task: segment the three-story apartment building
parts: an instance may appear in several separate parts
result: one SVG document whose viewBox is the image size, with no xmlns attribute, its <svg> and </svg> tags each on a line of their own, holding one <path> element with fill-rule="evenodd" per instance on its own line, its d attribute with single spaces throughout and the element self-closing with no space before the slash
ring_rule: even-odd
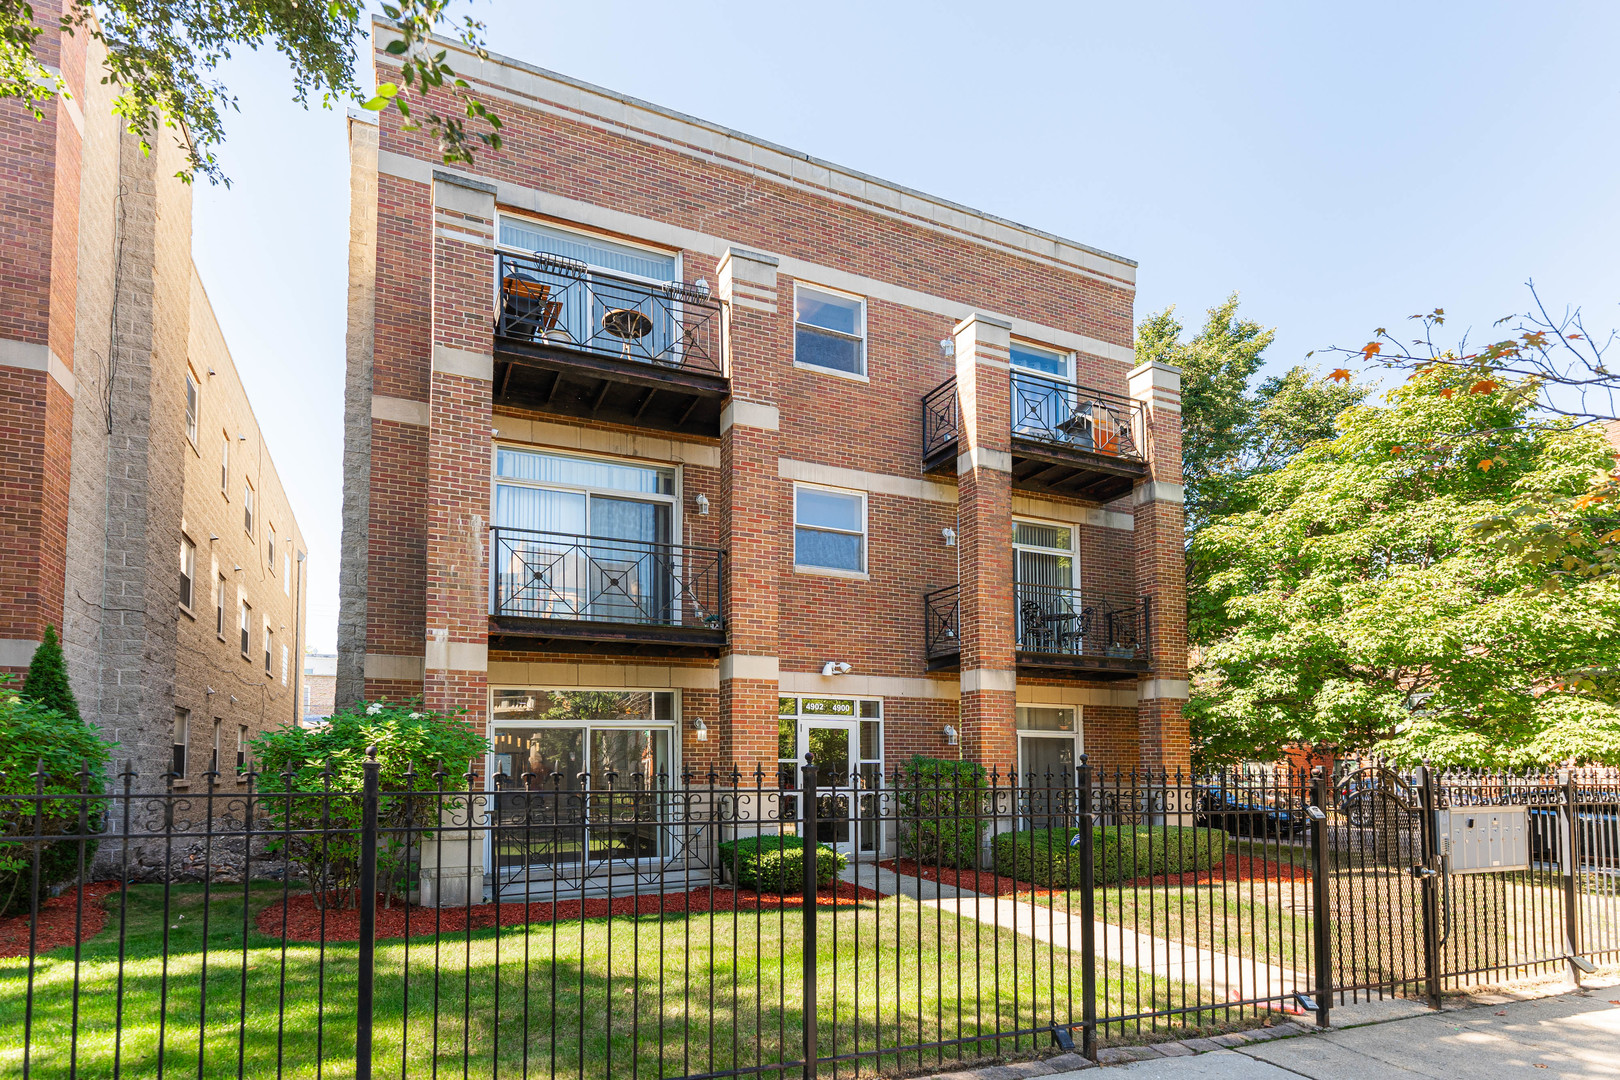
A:
<svg viewBox="0 0 1620 1080">
<path fill-rule="evenodd" d="M 493 741 L 485 782 L 496 792 L 548 777 L 596 785 L 658 773 L 783 778 L 814 751 L 826 784 L 868 781 L 919 754 L 1037 773 L 1071 764 L 1082 751 L 1105 769 L 1186 764 L 1186 662 L 1178 370 L 1133 362 L 1134 262 L 507 58 L 457 56 L 455 66 L 500 105 L 506 148 L 453 170 L 392 112 L 351 121 L 352 213 L 344 553 L 337 698 L 421 696 L 433 709 L 465 709 Z M 864 851 L 877 841 L 851 821 L 842 842 Z M 394 81 L 395 57 L 377 52 L 378 80 Z M 599 849 L 630 854 L 630 832 Z M 1007 152 L 986 132 L 980 153 Z"/>
</svg>

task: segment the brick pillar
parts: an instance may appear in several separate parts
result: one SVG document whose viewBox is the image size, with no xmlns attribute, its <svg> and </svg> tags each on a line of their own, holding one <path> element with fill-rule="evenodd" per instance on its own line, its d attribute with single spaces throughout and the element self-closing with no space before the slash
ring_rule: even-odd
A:
<svg viewBox="0 0 1620 1080">
<path fill-rule="evenodd" d="M 1188 696 L 1183 490 L 1181 471 L 1181 409 L 1180 368 L 1152 361 L 1133 369 L 1129 375 L 1129 395 L 1143 405 L 1149 478 L 1135 488 L 1134 526 L 1135 568 L 1139 594 L 1150 601 L 1152 675 L 1138 682 L 1139 762 L 1148 767 L 1174 769 L 1189 765 L 1190 746 L 1187 723 L 1182 708 Z"/>
<path fill-rule="evenodd" d="M 1016 679 L 1012 584 L 1009 324 L 977 313 L 954 327 L 957 389 L 960 413 L 958 470 L 961 622 L 960 719 L 962 757 L 989 767 L 1016 768 L 1014 713 Z"/>
<path fill-rule="evenodd" d="M 73 373 L 83 120 L 85 35 L 63 35 L 57 28 L 61 3 L 35 0 L 35 24 L 43 28 L 32 49 L 41 63 L 61 73 L 74 99 L 57 96 L 39 103 L 44 118 L 36 120 L 30 109 L 11 99 L 0 100 L 0 270 L 0 527 L 0 550 L 6 553 L 0 569 L 0 670 L 26 667 L 47 623 L 62 629 L 73 408 L 76 387 Z"/>
<path fill-rule="evenodd" d="M 424 700 L 429 707 L 443 712 L 466 708 L 469 719 L 483 731 L 487 720 L 488 589 L 487 555 L 492 451 L 491 422 L 493 358 L 492 332 L 494 188 L 436 171 L 432 185 L 434 217 L 432 303 L 432 362 L 429 409 L 427 507 L 426 630 Z"/>
<path fill-rule="evenodd" d="M 777 757 L 778 641 L 778 578 L 792 549 L 784 550 L 792 511 L 778 475 L 779 415 L 775 402 L 776 372 L 791 364 L 791 304 L 778 304 L 777 259 L 733 247 L 723 255 L 717 268 L 720 295 L 727 305 L 727 357 L 733 387 L 747 387 L 747 396 L 733 395 L 722 412 L 720 513 L 729 561 L 727 592 L 728 643 L 720 659 L 721 768 L 736 768 L 750 779 L 757 767 L 774 778 Z"/>
</svg>

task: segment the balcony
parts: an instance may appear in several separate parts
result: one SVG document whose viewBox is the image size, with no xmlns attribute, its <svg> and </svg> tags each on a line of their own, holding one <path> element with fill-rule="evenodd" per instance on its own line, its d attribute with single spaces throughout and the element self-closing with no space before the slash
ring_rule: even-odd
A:
<svg viewBox="0 0 1620 1080">
<path fill-rule="evenodd" d="M 500 298 L 495 327 L 494 401 L 498 405 L 683 434 L 718 437 L 721 407 L 730 390 L 724 361 L 719 302 L 704 289 L 676 282 L 656 284 L 615 275 L 551 254 L 517 255 L 501 253 L 496 256 Z"/>
<path fill-rule="evenodd" d="M 1012 487 L 1101 502 L 1110 501 L 1130 492 L 1135 483 L 1147 478 L 1147 466 L 1142 447 L 1143 417 L 1141 404 L 1132 399 L 1019 371 L 1010 375 Z M 923 398 L 923 472 L 955 475 L 961 421 L 954 376 Z"/>
<path fill-rule="evenodd" d="M 1015 583 L 1016 613 L 1014 620 L 1017 669 L 1030 674 L 1068 672 L 1099 680 L 1132 679 L 1151 670 L 1149 644 L 1151 639 L 1150 600 L 1144 596 L 1136 605 L 1117 606 L 1107 601 L 1084 603 L 1078 589 L 1031 583 Z M 929 671 L 959 668 L 961 647 L 961 611 L 958 585 L 949 586 L 924 595 L 924 649 Z"/>
<path fill-rule="evenodd" d="M 715 656 L 726 640 L 724 617 L 725 554 L 717 549 L 499 527 L 490 530 L 491 575 L 490 644 L 492 648 L 673 656 Z"/>
</svg>

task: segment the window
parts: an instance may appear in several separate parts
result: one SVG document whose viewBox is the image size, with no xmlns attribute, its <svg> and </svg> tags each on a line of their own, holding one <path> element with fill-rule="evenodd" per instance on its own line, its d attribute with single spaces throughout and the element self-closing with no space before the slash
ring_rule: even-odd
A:
<svg viewBox="0 0 1620 1080">
<path fill-rule="evenodd" d="M 244 725 L 239 725 L 237 729 L 236 760 L 236 771 L 239 777 L 245 778 L 247 770 L 248 742 L 248 728 Z"/>
<path fill-rule="evenodd" d="M 220 492 L 228 498 L 228 489 L 231 441 L 228 433 L 222 433 L 220 468 Z"/>
<path fill-rule="evenodd" d="M 198 416 L 199 394 L 198 386 L 195 376 L 188 370 L 185 377 L 186 381 L 185 391 L 186 395 L 185 429 L 188 440 L 195 446 L 198 438 Z"/>
<path fill-rule="evenodd" d="M 189 611 L 193 605 L 195 562 L 195 544 L 182 534 L 180 550 L 179 604 Z"/>
<path fill-rule="evenodd" d="M 847 571 L 860 573 L 866 570 L 865 498 L 862 494 L 800 486 L 795 489 L 795 566 Z"/>
<path fill-rule="evenodd" d="M 1015 340 L 1010 343 L 1009 357 L 1012 368 L 1044 375 L 1057 380 L 1068 381 L 1070 377 L 1069 366 L 1069 354 L 1032 345 Z"/>
<path fill-rule="evenodd" d="M 273 525 L 267 525 L 267 562 L 268 568 L 271 574 L 275 574 L 276 554 L 276 534 Z"/>
<path fill-rule="evenodd" d="M 281 666 L 281 681 L 284 686 L 288 683 L 289 672 L 290 654 L 289 647 L 285 644 L 282 645 Z"/>
<path fill-rule="evenodd" d="M 220 741 L 222 722 L 222 718 L 216 716 L 213 721 L 212 743 L 208 773 L 215 774 L 213 778 L 216 783 L 219 768 L 220 754 Z"/>
<path fill-rule="evenodd" d="M 1073 529 L 1065 525 L 1015 521 L 1012 530 L 1016 606 L 1015 633 L 1018 649 L 1046 653 L 1079 653 L 1083 648 L 1084 612 L 1078 588 Z"/>
<path fill-rule="evenodd" d="M 184 780 L 187 776 L 187 755 L 189 732 L 189 710 L 176 707 L 175 712 L 172 739 L 172 755 L 171 772 L 176 779 Z"/>
<path fill-rule="evenodd" d="M 795 363 L 858 376 L 866 375 L 864 347 L 864 301 L 801 285 L 795 289 Z"/>
<path fill-rule="evenodd" d="M 254 492 L 250 482 L 244 488 L 243 504 L 244 508 L 244 529 L 251 538 L 253 534 L 254 526 L 254 509 L 253 500 Z"/>
<path fill-rule="evenodd" d="M 285 595 L 290 597 L 291 593 L 292 561 L 290 540 L 283 550 L 283 590 Z"/>
<path fill-rule="evenodd" d="M 591 860 L 626 860 L 669 856 L 670 835 L 649 821 L 660 813 L 637 791 L 656 790 L 677 778 L 676 700 L 672 691 L 497 689 L 492 692 L 490 789 L 495 792 L 497 820 L 517 823 L 505 839 L 498 828 L 494 845 L 498 868 L 514 873 L 526 865 L 578 864 L 583 849 Z M 587 823 L 573 833 L 575 843 L 552 845 L 524 843 L 519 839 L 530 813 L 544 815 L 559 791 L 589 802 L 589 813 L 578 819 Z M 588 778 L 589 796 L 583 796 L 582 773 Z M 610 787 L 624 794 L 606 794 Z"/>
<path fill-rule="evenodd" d="M 251 616 L 251 606 L 244 601 L 239 601 L 239 616 L 240 648 L 242 656 L 245 660 L 250 657 L 249 621 Z"/>
<path fill-rule="evenodd" d="M 222 573 L 217 576 L 216 597 L 216 635 L 224 641 L 224 632 L 225 602 L 227 586 L 226 578 Z"/>
<path fill-rule="evenodd" d="M 1076 767 L 1082 742 L 1075 708 L 1067 706 L 1021 706 L 1016 707 L 1015 718 L 1021 779 L 1024 787 L 1020 797 L 1022 815 L 1029 828 L 1051 828 L 1071 826 L 1074 802 L 1072 794 L 1077 778 Z"/>
<path fill-rule="evenodd" d="M 263 628 L 264 656 L 264 671 L 267 676 L 272 675 L 273 639 L 273 632 L 267 619 Z"/>
</svg>

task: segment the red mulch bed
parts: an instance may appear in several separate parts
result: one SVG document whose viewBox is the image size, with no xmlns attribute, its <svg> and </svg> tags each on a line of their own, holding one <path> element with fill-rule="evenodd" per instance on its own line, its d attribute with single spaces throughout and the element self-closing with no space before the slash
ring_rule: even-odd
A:
<svg viewBox="0 0 1620 1080">
<path fill-rule="evenodd" d="M 705 887 L 685 892 L 650 893 L 557 902 L 503 903 L 498 906 L 499 925 L 506 926 L 639 914 L 676 914 L 802 907 L 802 897 L 795 895 L 760 894 L 750 890 Z M 285 929 L 288 940 L 311 942 L 323 939 L 322 916 L 311 894 L 293 894 L 284 905 L 278 901 L 262 910 L 255 921 L 259 931 L 279 938 Z M 474 930 L 496 926 L 497 905 L 480 905 L 439 909 L 410 907 L 409 938 L 467 931 L 469 919 Z M 359 938 L 359 910 L 332 906 L 325 913 L 324 941 L 353 941 Z M 842 881 L 819 891 L 816 906 L 852 906 L 880 898 L 880 893 Z M 407 938 L 405 906 L 384 907 L 380 896 L 376 916 L 376 938 Z"/>
<path fill-rule="evenodd" d="M 98 882 L 66 890 L 58 896 L 45 901 L 41 906 L 37 926 L 36 951 L 41 954 L 51 949 L 74 945 L 79 893 L 83 892 L 83 912 L 78 941 L 89 940 L 105 927 L 108 914 L 101 900 L 121 889 L 119 882 Z M 0 958 L 26 957 L 29 953 L 30 917 L 27 913 L 0 919 Z"/>
<path fill-rule="evenodd" d="M 1291 864 L 1233 854 L 1227 856 L 1223 864 L 1205 871 L 1149 877 L 1123 883 L 1125 887 L 1170 887 L 1228 881 L 1271 882 L 1309 882 L 1309 872 L 1304 868 Z M 1043 899 L 1067 891 L 1035 886 L 984 870 L 944 868 L 920 864 L 908 859 L 882 861 L 880 865 L 894 872 L 990 895 L 1006 895 Z"/>
</svg>

